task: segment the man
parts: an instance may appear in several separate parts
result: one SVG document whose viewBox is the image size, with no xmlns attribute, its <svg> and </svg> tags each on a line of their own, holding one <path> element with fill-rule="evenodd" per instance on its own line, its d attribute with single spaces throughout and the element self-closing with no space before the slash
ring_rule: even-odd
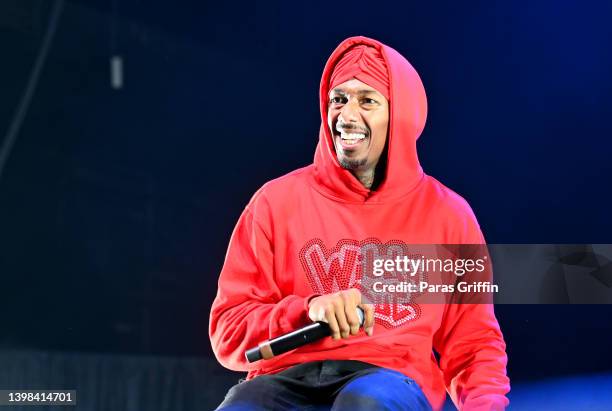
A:
<svg viewBox="0 0 612 411">
<path fill-rule="evenodd" d="M 415 144 L 425 125 L 427 106 L 424 88 L 416 71 L 399 53 L 377 41 L 363 37 L 352 37 L 342 42 L 329 58 L 323 73 L 320 90 L 322 123 L 313 164 L 265 184 L 252 198 L 240 218 L 231 239 L 210 318 L 210 341 L 220 363 L 229 369 L 248 372 L 247 380 L 232 388 L 219 410 L 325 409 L 344 410 L 412 410 L 441 409 L 447 389 L 459 410 L 502 410 L 508 405 L 505 344 L 490 304 L 366 304 L 356 282 L 364 256 L 362 250 L 383 250 L 398 244 L 480 244 L 485 242 L 469 205 L 461 197 L 421 171 Z M 250 364 L 245 361 L 244 352 L 257 344 L 319 320 L 328 322 L 332 336 L 279 356 Z M 355 307 L 362 307 L 365 313 L 364 327 L 360 329 Z M 439 363 L 432 351 L 439 353 Z"/>
</svg>

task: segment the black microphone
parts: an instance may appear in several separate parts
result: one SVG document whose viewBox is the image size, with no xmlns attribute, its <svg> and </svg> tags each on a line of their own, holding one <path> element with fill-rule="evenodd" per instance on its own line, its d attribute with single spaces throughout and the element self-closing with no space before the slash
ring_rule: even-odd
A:
<svg viewBox="0 0 612 411">
<path fill-rule="evenodd" d="M 326 322 L 318 321 L 299 329 L 272 339 L 261 342 L 258 346 L 250 349 L 245 352 L 245 356 L 248 362 L 254 362 L 263 359 L 269 359 L 273 357 L 315 341 L 332 334 L 329 326 Z M 362 327 L 364 323 L 364 313 L 362 307 L 357 307 L 357 314 L 359 318 L 359 323 Z"/>
</svg>

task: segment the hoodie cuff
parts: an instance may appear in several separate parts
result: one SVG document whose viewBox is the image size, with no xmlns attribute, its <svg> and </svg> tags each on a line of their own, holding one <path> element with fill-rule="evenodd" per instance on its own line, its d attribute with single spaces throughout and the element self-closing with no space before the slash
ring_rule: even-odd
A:
<svg viewBox="0 0 612 411">
<path fill-rule="evenodd" d="M 304 308 L 308 316 L 308 314 L 310 301 L 316 297 L 318 297 L 322 295 L 320 294 L 311 294 L 305 298 L 305 301 Z"/>
<path fill-rule="evenodd" d="M 508 405 L 509 401 L 507 397 L 503 395 L 493 394 L 489 394 L 473 399 L 472 401 L 466 402 L 461 408 L 460 406 L 461 411 L 504 411 Z"/>
<path fill-rule="evenodd" d="M 287 303 L 284 313 L 280 316 L 278 324 L 280 329 L 273 331 L 274 337 L 293 331 L 306 325 L 312 322 L 308 316 L 309 307 L 308 306 L 309 302 L 314 298 L 321 294 L 312 294 L 305 297 L 293 296 Z"/>
</svg>

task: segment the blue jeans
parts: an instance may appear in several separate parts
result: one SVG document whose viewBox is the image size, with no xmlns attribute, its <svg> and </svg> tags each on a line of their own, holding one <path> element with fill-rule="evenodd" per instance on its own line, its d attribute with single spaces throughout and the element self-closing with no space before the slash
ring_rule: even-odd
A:
<svg viewBox="0 0 612 411">
<path fill-rule="evenodd" d="M 357 361 L 343 361 L 330 360 L 304 363 L 276 374 L 259 376 L 249 381 L 241 382 L 230 389 L 217 411 L 324 411 L 380 411 L 384 410 L 395 411 L 430 411 L 431 407 L 418 385 L 410 378 L 396 371 Z"/>
</svg>

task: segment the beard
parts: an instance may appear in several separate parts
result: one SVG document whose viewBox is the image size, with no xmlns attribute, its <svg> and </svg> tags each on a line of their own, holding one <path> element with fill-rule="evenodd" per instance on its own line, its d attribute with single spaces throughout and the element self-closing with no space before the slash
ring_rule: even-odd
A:
<svg viewBox="0 0 612 411">
<path fill-rule="evenodd" d="M 366 165 L 367 161 L 367 158 L 357 159 L 350 159 L 343 157 L 342 158 L 338 158 L 339 163 L 341 167 L 347 170 L 355 170 L 360 168 Z"/>
</svg>

